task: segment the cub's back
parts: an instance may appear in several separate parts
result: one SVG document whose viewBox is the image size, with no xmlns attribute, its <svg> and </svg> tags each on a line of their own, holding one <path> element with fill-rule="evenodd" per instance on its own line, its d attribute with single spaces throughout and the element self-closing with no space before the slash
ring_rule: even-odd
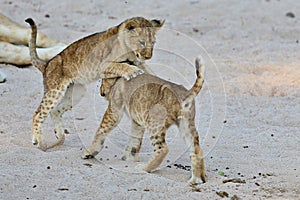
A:
<svg viewBox="0 0 300 200">
<path fill-rule="evenodd" d="M 165 108 L 168 114 L 168 118 L 167 120 L 169 124 L 175 123 L 177 122 L 177 118 L 180 113 L 181 107 L 181 100 L 188 94 L 188 90 L 181 85 L 178 85 L 167 81 L 152 75 L 146 74 L 142 74 L 131 80 L 127 81 L 123 79 L 119 79 L 113 87 L 112 92 L 114 100 L 117 101 L 121 98 L 124 106 L 131 116 L 135 121 L 141 124 L 145 123 L 148 117 L 148 112 L 155 104 L 159 104 Z"/>
<path fill-rule="evenodd" d="M 142 86 L 143 86 L 145 87 L 144 88 L 143 92 L 148 93 L 155 92 L 152 90 L 158 90 L 158 87 L 153 87 L 152 89 L 151 85 L 154 85 L 167 87 L 167 89 L 173 92 L 177 97 L 181 99 L 185 97 L 187 95 L 188 91 L 186 88 L 181 85 L 176 84 L 165 80 L 153 75 L 147 74 L 142 74 L 129 81 L 124 81 L 126 80 L 122 79 L 123 90 L 128 94 L 131 96 L 137 92 L 136 90 Z M 148 85 L 147 88 L 143 85 Z"/>
</svg>

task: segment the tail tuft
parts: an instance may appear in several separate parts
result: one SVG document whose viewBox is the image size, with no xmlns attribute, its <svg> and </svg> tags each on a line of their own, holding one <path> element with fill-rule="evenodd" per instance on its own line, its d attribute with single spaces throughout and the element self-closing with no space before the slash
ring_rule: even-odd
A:
<svg viewBox="0 0 300 200">
<path fill-rule="evenodd" d="M 204 73 L 205 67 L 203 59 L 201 56 L 198 56 L 195 61 L 196 73 L 197 77 L 195 82 L 193 86 L 189 91 L 187 95 L 184 99 L 183 101 L 183 105 L 189 105 L 190 102 L 197 96 L 201 89 L 203 85 L 204 81 Z M 186 104 L 187 103 L 189 104 Z"/>
<path fill-rule="evenodd" d="M 203 59 L 201 55 L 198 55 L 195 61 L 196 71 L 197 78 L 199 75 L 199 73 L 204 74 L 205 68 L 205 64 Z"/>
<path fill-rule="evenodd" d="M 32 18 L 28 18 L 24 21 L 30 24 L 31 26 L 35 25 L 35 23 Z"/>
</svg>

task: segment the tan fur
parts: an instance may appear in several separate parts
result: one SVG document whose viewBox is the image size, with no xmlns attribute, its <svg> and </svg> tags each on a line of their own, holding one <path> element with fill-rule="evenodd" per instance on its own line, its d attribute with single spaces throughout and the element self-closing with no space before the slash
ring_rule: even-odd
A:
<svg viewBox="0 0 300 200">
<path fill-rule="evenodd" d="M 144 170 L 150 172 L 159 166 L 169 151 L 165 139 L 166 131 L 172 124 L 176 124 L 179 128 L 182 135 L 190 148 L 190 157 L 192 164 L 192 177 L 189 182 L 194 185 L 197 181 L 197 178 L 201 178 L 205 183 L 205 170 L 202 150 L 199 145 L 199 137 L 196 129 L 194 120 L 195 116 L 195 106 L 194 99 L 201 89 L 204 81 L 204 66 L 201 62 L 200 57 L 196 61 L 197 79 L 192 88 L 188 90 L 181 86 L 161 79 L 152 75 L 147 74 L 143 74 L 127 82 L 123 78 L 106 80 L 106 84 L 101 86 L 101 95 L 104 95 L 109 101 L 109 105 L 103 117 L 102 121 L 91 146 L 83 152 L 83 158 L 89 158 L 93 157 L 100 152 L 103 147 L 106 135 L 120 122 L 122 115 L 124 109 L 132 119 L 132 136 L 129 141 L 122 159 L 126 159 L 132 157 L 136 160 L 141 146 L 143 136 L 145 129 L 149 129 L 150 139 L 154 148 L 154 155 L 144 168 Z"/>
<path fill-rule="evenodd" d="M 85 84 L 104 78 L 123 77 L 128 80 L 144 72 L 135 66 L 127 64 L 127 62 L 143 66 L 144 60 L 151 58 L 156 32 L 164 23 L 157 20 L 148 20 L 141 17 L 137 17 L 124 21 L 119 25 L 111 28 L 106 31 L 88 36 L 73 43 L 60 53 L 48 62 L 38 58 L 36 50 L 36 36 L 37 30 L 34 22 L 31 18 L 26 20 L 31 26 L 32 30 L 32 35 L 29 46 L 31 56 L 33 65 L 39 69 L 43 74 L 44 82 L 44 97 L 33 117 L 33 123 L 32 127 L 33 137 L 33 143 L 43 150 L 62 144 L 64 139 L 62 116 L 65 111 L 70 110 L 73 106 L 77 104 L 85 92 Z M 44 121 L 49 113 L 55 125 L 55 131 L 58 141 L 54 144 L 48 147 L 42 142 L 42 125 Z"/>
</svg>

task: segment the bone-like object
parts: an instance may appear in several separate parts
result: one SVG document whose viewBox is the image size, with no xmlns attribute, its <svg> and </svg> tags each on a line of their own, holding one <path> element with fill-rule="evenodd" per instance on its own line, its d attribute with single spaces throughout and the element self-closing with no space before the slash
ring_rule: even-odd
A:
<svg viewBox="0 0 300 200">
<path fill-rule="evenodd" d="M 6 75 L 2 72 L 0 70 L 0 83 L 4 83 L 6 80 Z"/>
<path fill-rule="evenodd" d="M 29 48 L 27 46 L 19 45 L 15 45 L 5 42 L 1 42 L 0 40 L 0 63 L 8 63 L 18 65 L 27 65 L 31 64 L 31 60 L 29 52 Z M 66 48 L 66 45 L 62 46 L 56 46 L 45 48 L 37 48 L 37 52 L 40 58 L 46 61 L 50 60 L 52 58 Z"/>
<path fill-rule="evenodd" d="M 24 27 L 5 16 L 0 13 L 0 41 L 2 41 L 15 44 L 24 45 L 28 45 L 29 38 L 31 37 L 31 29 L 28 27 Z M 37 40 L 37 46 L 40 47 L 63 46 L 67 44 L 52 39 L 50 38 L 46 35 L 39 32 L 38 31 Z"/>
</svg>

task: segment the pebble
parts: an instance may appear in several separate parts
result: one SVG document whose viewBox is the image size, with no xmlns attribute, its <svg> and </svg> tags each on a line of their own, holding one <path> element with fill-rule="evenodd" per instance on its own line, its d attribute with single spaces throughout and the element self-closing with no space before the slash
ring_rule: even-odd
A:
<svg viewBox="0 0 300 200">
<path fill-rule="evenodd" d="M 286 16 L 291 18 L 295 18 L 295 14 L 291 12 L 287 12 L 289 13 L 286 13 Z"/>
<path fill-rule="evenodd" d="M 195 28 L 193 28 L 193 32 L 199 32 L 199 29 Z"/>
<path fill-rule="evenodd" d="M 188 171 L 192 170 L 191 169 L 191 166 L 186 165 L 186 166 L 180 164 L 176 164 L 175 162 L 174 166 L 178 169 L 182 169 Z"/>
</svg>

